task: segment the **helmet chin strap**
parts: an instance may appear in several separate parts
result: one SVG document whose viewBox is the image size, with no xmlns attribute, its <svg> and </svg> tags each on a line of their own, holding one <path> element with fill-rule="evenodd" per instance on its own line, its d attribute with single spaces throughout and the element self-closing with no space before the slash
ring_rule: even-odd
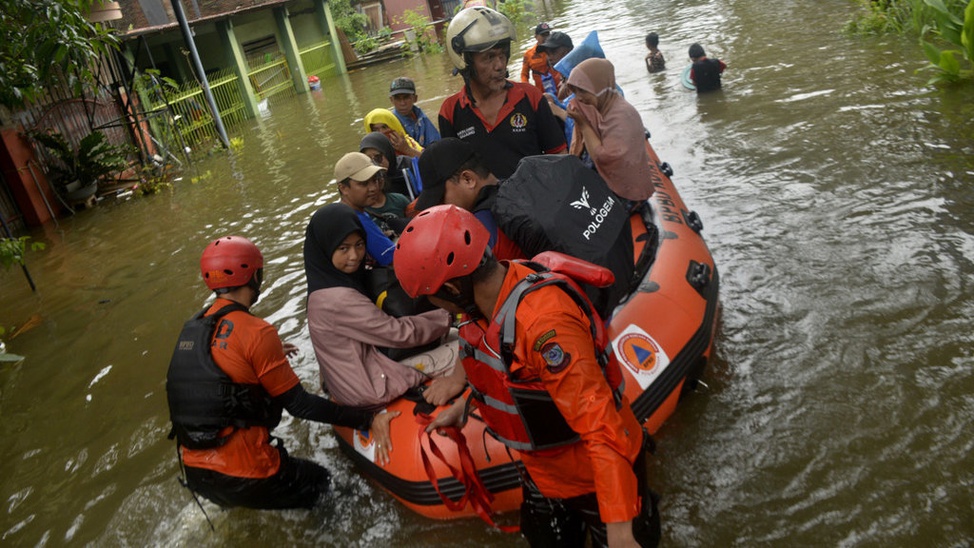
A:
<svg viewBox="0 0 974 548">
<path fill-rule="evenodd" d="M 479 319 L 485 317 L 479 308 L 476 303 L 475 296 L 474 283 L 470 274 L 450 281 L 457 288 L 458 292 L 457 294 L 443 286 L 434 294 L 438 298 L 444 300 L 453 304 L 462 310 L 472 319 Z M 477 268 L 482 268 L 485 264 L 493 259 L 493 253 L 489 247 L 484 250 L 484 253 Z"/>
<path fill-rule="evenodd" d="M 475 294 L 472 280 L 469 275 L 457 280 L 460 291 L 456 303 L 466 314 L 472 318 L 479 318 L 483 316 L 475 301 Z"/>
<path fill-rule="evenodd" d="M 478 319 L 484 316 L 476 305 L 473 283 L 468 275 L 463 277 L 450 281 L 457 286 L 459 293 L 455 293 L 444 286 L 439 289 L 433 296 L 448 302 L 456 306 L 473 319 Z"/>
<path fill-rule="evenodd" d="M 257 270 L 248 282 L 247 286 L 251 288 L 255 293 L 253 301 L 251 304 L 255 304 L 258 300 L 260 296 L 261 292 L 261 288 L 263 277 L 262 268 Z"/>
</svg>

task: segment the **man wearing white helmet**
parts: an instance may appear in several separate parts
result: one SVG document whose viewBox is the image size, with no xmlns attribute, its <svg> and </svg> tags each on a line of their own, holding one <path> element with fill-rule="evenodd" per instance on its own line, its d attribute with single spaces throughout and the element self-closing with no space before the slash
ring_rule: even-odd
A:
<svg viewBox="0 0 974 548">
<path fill-rule="evenodd" d="M 566 149 L 565 138 L 561 128 L 540 91 L 532 85 L 507 80 L 507 69 L 514 32 L 512 22 L 502 14 L 485 6 L 461 10 L 451 22 L 447 31 L 447 49 L 458 73 L 464 77 L 464 88 L 443 102 L 439 115 L 439 127 L 442 137 L 456 137 L 473 145 L 485 160 L 492 173 L 503 179 L 511 175 L 522 157 L 534 155 L 563 153 Z"/>
</svg>

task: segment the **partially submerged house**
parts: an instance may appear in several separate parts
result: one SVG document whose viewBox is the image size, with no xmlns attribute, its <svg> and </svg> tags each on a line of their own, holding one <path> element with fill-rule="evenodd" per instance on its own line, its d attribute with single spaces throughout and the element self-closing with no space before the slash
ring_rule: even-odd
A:
<svg viewBox="0 0 974 548">
<path fill-rule="evenodd" d="M 201 84 L 207 82 L 221 121 L 225 127 L 259 115 L 263 104 L 308 92 L 318 82 L 347 72 L 347 59 L 356 55 L 337 28 L 327 0 L 167 0 L 108 0 L 115 19 L 110 23 L 122 40 L 121 54 L 104 62 L 106 68 L 95 96 L 78 98 L 66 93 L 53 93 L 46 104 L 13 116 L 19 128 L 7 127 L 0 141 L 0 160 L 4 175 L 0 196 L 0 213 L 29 225 L 42 224 L 57 214 L 59 197 L 46 184 L 44 171 L 34 158 L 36 147 L 22 136 L 29 131 L 57 131 L 76 144 L 91 131 L 107 132 L 112 142 L 135 144 L 142 162 L 179 160 L 185 151 L 217 142 L 218 128 Z M 452 17 L 462 0 L 372 0 L 353 4 L 373 21 L 376 31 L 387 25 L 394 33 L 408 30 L 403 16 L 408 9 L 438 23 Z"/>
<path fill-rule="evenodd" d="M 340 38 L 326 0 L 221 0 L 209 1 L 191 0 L 183 4 L 183 15 L 191 36 L 183 32 L 172 2 L 165 0 L 121 0 L 123 15 L 123 50 L 130 66 L 141 75 L 136 86 L 150 111 L 167 110 L 177 117 L 180 145 L 192 146 L 215 135 L 211 116 L 200 85 L 205 79 L 209 84 L 221 115 L 227 124 L 258 115 L 262 102 L 308 92 L 311 82 L 345 72 L 346 68 Z M 172 90 L 171 82 L 179 83 L 180 91 Z M 198 75 L 197 60 L 204 71 Z"/>
<path fill-rule="evenodd" d="M 76 147 L 86 135 L 96 131 L 107 134 L 113 144 L 133 144 L 139 151 L 137 162 L 168 161 L 180 162 L 189 148 L 217 142 L 214 120 L 200 84 L 206 79 L 225 126 L 258 115 L 261 102 L 309 91 L 309 81 L 338 75 L 346 70 L 335 27 L 326 0 L 186 0 L 178 5 L 169 0 L 121 0 L 111 5 L 117 10 L 110 24 L 122 42 L 120 54 L 104 60 L 97 87 L 76 98 L 68 88 L 49 90 L 42 101 L 4 116 L 4 128 L 0 142 L 0 165 L 3 171 L 3 183 L 0 187 L 0 214 L 21 226 L 42 224 L 74 206 L 51 188 L 44 149 L 25 136 L 33 132 L 57 132 Z M 180 7 L 190 36 L 183 33 L 175 7 Z M 204 70 L 195 70 L 197 58 Z"/>
</svg>

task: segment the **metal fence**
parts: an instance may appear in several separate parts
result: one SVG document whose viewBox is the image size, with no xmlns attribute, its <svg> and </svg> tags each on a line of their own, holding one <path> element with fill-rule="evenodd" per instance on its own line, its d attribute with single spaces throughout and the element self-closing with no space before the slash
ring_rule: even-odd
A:
<svg viewBox="0 0 974 548">
<path fill-rule="evenodd" d="M 331 75 L 337 73 L 337 67 L 331 49 L 331 42 L 326 41 L 304 48 L 299 51 L 302 63 L 306 72 L 309 76 L 313 75 L 322 78 L 327 75 Z"/>
<path fill-rule="evenodd" d="M 139 144 L 131 118 L 122 106 L 120 98 L 112 95 L 107 86 L 88 90 L 85 96 L 77 97 L 66 83 L 48 87 L 37 101 L 26 106 L 16 113 L 15 117 L 29 136 L 32 132 L 43 133 L 53 132 L 61 134 L 74 150 L 78 150 L 81 140 L 93 132 L 102 132 L 110 145 L 131 145 L 128 161 L 132 162 L 138 159 L 137 152 Z M 36 170 L 50 175 L 52 167 L 59 164 L 60 160 L 43 146 L 31 139 L 38 163 L 29 161 L 27 166 L 17 166 L 21 169 Z"/>
<path fill-rule="evenodd" d="M 194 147 L 204 143 L 216 141 L 218 136 L 212 115 L 207 106 L 201 83 L 193 81 L 185 83 L 175 89 L 167 89 L 162 97 L 159 93 L 143 94 L 153 111 L 168 109 L 171 114 L 170 122 L 179 134 L 180 141 L 187 146 Z M 238 78 L 232 69 L 224 69 L 208 76 L 210 89 L 225 127 L 230 128 L 246 118 L 244 103 L 238 85 Z M 156 124 L 152 127 L 155 133 L 160 134 L 169 131 L 163 124 Z"/>
<path fill-rule="evenodd" d="M 294 97 L 296 93 L 291 77 L 291 71 L 283 54 L 279 52 L 275 54 L 266 54 L 249 58 L 248 65 L 250 69 L 248 73 L 259 107 L 271 98 L 287 98 Z"/>
<path fill-rule="evenodd" d="M 149 111 L 168 110 L 172 114 L 170 122 L 179 134 L 180 139 L 186 146 L 195 147 L 218 140 L 218 135 L 200 83 L 195 81 L 182 84 L 178 89 L 166 89 L 164 97 L 157 93 L 143 94 L 151 104 Z M 248 60 L 248 76 L 259 104 L 274 98 L 288 98 L 296 95 L 289 67 L 282 53 L 254 56 Z M 230 129 L 245 119 L 247 115 L 237 76 L 233 70 L 228 68 L 208 75 L 209 86 L 226 129 Z M 303 52 L 314 70 L 322 72 L 335 68 L 328 54 L 327 43 L 310 47 Z M 168 129 L 157 123 L 153 126 L 154 132 L 164 132 Z"/>
</svg>

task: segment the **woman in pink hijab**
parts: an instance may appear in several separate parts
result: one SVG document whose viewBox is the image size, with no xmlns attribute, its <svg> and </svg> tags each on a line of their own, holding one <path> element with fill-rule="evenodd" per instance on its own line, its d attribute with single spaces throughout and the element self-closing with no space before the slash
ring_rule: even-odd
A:
<svg viewBox="0 0 974 548">
<path fill-rule="evenodd" d="M 586 150 L 599 173 L 614 193 L 627 200 L 639 202 L 647 200 L 653 193 L 651 160 L 647 149 L 645 131 L 639 112 L 618 93 L 615 82 L 614 67 L 607 59 L 590 58 L 577 65 L 572 71 L 567 81 L 575 95 L 568 108 L 568 114 L 576 121 L 569 153 L 581 156 Z"/>
</svg>

